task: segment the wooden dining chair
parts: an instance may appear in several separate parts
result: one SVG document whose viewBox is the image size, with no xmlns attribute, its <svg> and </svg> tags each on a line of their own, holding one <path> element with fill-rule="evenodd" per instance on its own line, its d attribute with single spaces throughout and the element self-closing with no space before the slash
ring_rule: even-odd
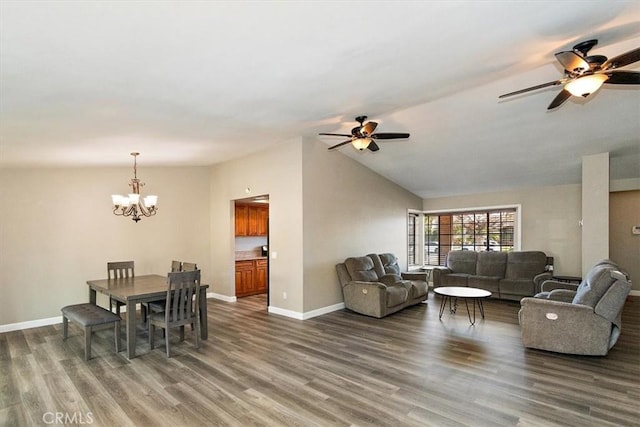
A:
<svg viewBox="0 0 640 427">
<path fill-rule="evenodd" d="M 200 312 L 199 308 L 200 292 L 200 270 L 180 272 L 169 272 L 167 282 L 167 289 L 165 310 L 160 313 L 149 313 L 148 322 L 149 328 L 148 332 L 149 338 L 150 350 L 154 349 L 155 326 L 165 329 L 165 341 L 167 357 L 171 357 L 170 352 L 170 338 L 169 329 L 179 327 L 180 329 L 180 341 L 184 341 L 184 329 L 185 325 L 192 325 L 192 334 L 195 339 L 195 347 L 199 349 L 200 329 Z"/>
<path fill-rule="evenodd" d="M 182 263 L 181 261 L 173 260 L 171 264 L 171 272 L 177 272 L 182 271 Z"/>
<path fill-rule="evenodd" d="M 116 279 L 120 279 L 132 277 L 135 277 L 134 261 L 121 261 L 117 262 L 107 262 L 108 280 Z M 111 311 L 113 311 L 118 315 L 120 315 L 120 308 L 126 304 L 117 300 L 110 298 L 109 306 Z"/>
<path fill-rule="evenodd" d="M 197 264 L 195 263 L 183 262 L 182 265 L 182 271 L 193 271 L 197 270 Z"/>
<path fill-rule="evenodd" d="M 166 301 L 165 299 L 161 299 L 153 301 L 146 303 L 142 303 L 146 308 L 148 312 L 160 312 L 164 311 L 165 307 Z M 171 263 L 171 272 L 178 272 L 182 271 L 182 261 L 173 260 Z M 146 323 L 146 318 L 145 321 Z"/>
</svg>

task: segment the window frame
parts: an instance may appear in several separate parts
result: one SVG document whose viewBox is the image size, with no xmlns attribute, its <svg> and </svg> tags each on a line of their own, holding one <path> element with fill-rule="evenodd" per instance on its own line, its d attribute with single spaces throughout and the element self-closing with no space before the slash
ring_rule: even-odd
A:
<svg viewBox="0 0 640 427">
<path fill-rule="evenodd" d="M 425 259 L 425 235 L 424 231 L 425 225 L 425 217 L 430 215 L 434 216 L 437 215 L 469 213 L 477 214 L 505 210 L 515 210 L 514 218 L 513 241 L 513 251 L 517 251 L 521 250 L 522 234 L 521 236 L 522 220 L 522 204 L 509 204 L 507 205 L 502 205 L 470 207 L 450 209 L 428 210 L 416 211 L 418 210 L 408 210 L 407 219 L 407 266 L 411 269 L 415 269 L 434 268 L 442 265 L 439 258 L 439 264 L 428 264 L 429 259 Z M 410 242 L 408 233 L 409 229 L 409 218 L 412 214 L 417 216 L 417 222 L 416 229 L 421 230 L 414 239 L 416 247 L 415 258 L 415 264 L 410 263 Z"/>
</svg>

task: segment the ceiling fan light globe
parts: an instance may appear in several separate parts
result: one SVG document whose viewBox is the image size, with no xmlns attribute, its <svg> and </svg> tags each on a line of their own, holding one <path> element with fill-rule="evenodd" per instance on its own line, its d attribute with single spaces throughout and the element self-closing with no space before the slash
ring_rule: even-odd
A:
<svg viewBox="0 0 640 427">
<path fill-rule="evenodd" d="M 601 74 L 593 74 L 581 77 L 571 81 L 565 85 L 565 89 L 570 92 L 573 96 L 580 97 L 586 97 L 598 90 L 609 77 L 605 74 L 599 73 Z"/>
<path fill-rule="evenodd" d="M 360 151 L 362 151 L 366 149 L 372 141 L 371 138 L 357 138 L 352 141 L 352 145 L 357 149 Z"/>
</svg>

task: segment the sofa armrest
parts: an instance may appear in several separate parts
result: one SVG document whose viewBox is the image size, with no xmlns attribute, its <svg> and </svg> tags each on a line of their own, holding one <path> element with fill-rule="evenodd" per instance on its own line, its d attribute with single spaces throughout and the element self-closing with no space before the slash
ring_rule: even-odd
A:
<svg viewBox="0 0 640 427">
<path fill-rule="evenodd" d="M 443 275 L 450 274 L 453 272 L 451 269 L 444 267 L 446 268 L 434 268 L 432 272 L 432 275 L 434 287 L 439 287 L 441 284 L 441 278 Z"/>
<path fill-rule="evenodd" d="M 547 280 L 542 283 L 541 288 L 541 292 L 550 292 L 556 289 L 561 289 L 570 290 L 576 292 L 579 285 L 578 284 L 563 282 L 552 280 Z"/>
<path fill-rule="evenodd" d="M 593 308 L 583 305 L 528 297 L 521 300 L 521 308 L 519 312 L 519 322 L 521 326 L 522 341 L 525 347 L 535 348 L 563 353 L 576 354 L 605 355 L 608 351 L 612 325 L 609 321 L 595 313 Z"/>
<path fill-rule="evenodd" d="M 412 271 L 410 272 L 405 272 L 401 273 L 401 275 L 404 280 L 423 281 L 427 282 L 428 273 L 426 272 Z"/>
<path fill-rule="evenodd" d="M 386 304 L 386 294 L 387 286 L 379 282 L 351 281 L 342 287 L 345 307 L 355 312 L 379 318 L 385 316 Z"/>
<path fill-rule="evenodd" d="M 544 281 L 549 280 L 552 278 L 552 272 L 546 271 L 538 274 L 533 277 L 534 287 L 534 294 L 541 292 L 541 286 Z"/>
<path fill-rule="evenodd" d="M 577 292 L 565 289 L 554 289 L 553 291 L 549 292 L 548 296 L 548 300 L 559 301 L 563 302 L 572 303 L 576 293 Z"/>
</svg>

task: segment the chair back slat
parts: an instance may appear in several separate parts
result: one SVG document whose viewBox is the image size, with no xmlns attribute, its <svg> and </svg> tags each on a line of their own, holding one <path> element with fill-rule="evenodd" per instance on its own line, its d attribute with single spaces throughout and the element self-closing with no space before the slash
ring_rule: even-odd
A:
<svg viewBox="0 0 640 427">
<path fill-rule="evenodd" d="M 132 277 L 135 277 L 134 266 L 134 261 L 122 261 L 118 262 L 107 262 L 108 279 L 120 279 Z"/>
</svg>

